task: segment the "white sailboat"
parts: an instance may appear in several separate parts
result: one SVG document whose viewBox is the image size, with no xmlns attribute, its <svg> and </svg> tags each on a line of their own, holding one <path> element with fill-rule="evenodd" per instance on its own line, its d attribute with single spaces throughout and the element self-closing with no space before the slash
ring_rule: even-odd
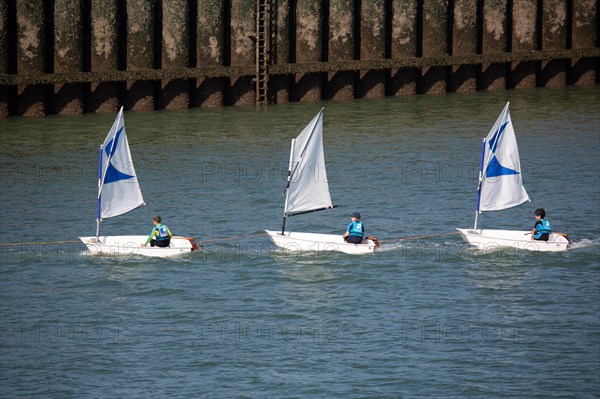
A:
<svg viewBox="0 0 600 399">
<path fill-rule="evenodd" d="M 266 230 L 268 235 L 275 245 L 291 251 L 338 251 L 350 254 L 361 254 L 372 253 L 376 248 L 376 243 L 366 237 L 361 244 L 353 244 L 345 242 L 342 235 L 295 232 L 284 231 L 287 217 L 334 208 L 330 195 L 325 166 L 323 147 L 323 108 L 320 111 L 296 138 L 292 140 L 285 197 L 283 220 L 281 232 Z"/>
<path fill-rule="evenodd" d="M 99 236 L 100 222 L 104 219 L 119 216 L 139 207 L 145 205 L 134 167 L 129 147 L 124 124 L 123 110 L 122 106 L 106 138 L 99 151 L 96 235 L 91 237 L 79 237 L 93 255 L 139 255 L 161 257 L 168 257 L 199 249 L 194 239 L 178 236 L 172 237 L 169 247 L 162 248 L 156 247 L 141 247 L 148 237 L 143 235 L 115 236 Z"/>
<path fill-rule="evenodd" d="M 477 229 L 478 216 L 481 212 L 507 209 L 531 201 L 523 185 L 520 162 L 516 138 L 509 111 L 508 102 L 485 139 L 483 139 L 481 156 L 475 221 L 473 229 L 457 229 L 464 241 L 481 248 L 508 247 L 527 250 L 540 251 L 564 251 L 570 243 L 564 234 L 552 233 L 547 241 L 532 240 L 531 231 L 524 231 Z"/>
</svg>

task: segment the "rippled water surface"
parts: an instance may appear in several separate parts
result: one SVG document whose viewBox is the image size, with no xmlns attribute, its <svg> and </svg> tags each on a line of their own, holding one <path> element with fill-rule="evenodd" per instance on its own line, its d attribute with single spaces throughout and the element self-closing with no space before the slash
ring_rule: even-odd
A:
<svg viewBox="0 0 600 399">
<path fill-rule="evenodd" d="M 126 130 L 147 206 L 102 223 L 102 235 L 149 234 L 152 216 L 159 213 L 175 234 L 189 235 L 204 243 L 204 251 L 166 260 L 132 257 L 92 257 L 76 239 L 95 232 L 97 148 L 106 135 L 115 115 L 53 116 L 41 119 L 0 120 L 1 153 L 0 382 L 0 397 L 254 397 L 442 397 L 591 398 L 600 396 L 600 91 L 599 87 L 533 90 L 277 106 L 125 113 Z M 508 250 L 475 251 L 454 235 L 441 235 L 473 224 L 481 138 L 486 135 L 506 102 L 511 100 L 511 114 L 518 140 L 525 186 L 534 202 L 504 211 L 480 215 L 480 228 L 531 229 L 534 208 L 544 207 L 555 230 L 569 233 L 575 245 L 565 253 L 539 253 Z M 335 253 L 286 254 L 273 248 L 262 231 L 280 227 L 289 143 L 324 105 L 324 146 L 334 210 L 290 218 L 290 230 L 342 234 L 352 211 L 360 211 L 369 232 L 384 242 L 380 253 L 359 257 Z"/>
</svg>

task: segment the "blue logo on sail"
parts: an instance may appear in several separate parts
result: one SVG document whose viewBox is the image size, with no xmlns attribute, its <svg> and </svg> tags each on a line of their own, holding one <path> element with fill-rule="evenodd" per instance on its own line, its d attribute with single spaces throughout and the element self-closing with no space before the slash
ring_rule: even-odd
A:
<svg viewBox="0 0 600 399">
<path fill-rule="evenodd" d="M 496 148 L 501 136 L 509 122 L 509 120 L 502 125 L 490 140 L 489 143 L 490 151 L 495 152 Z"/>
<path fill-rule="evenodd" d="M 494 155 L 491 160 L 486 169 L 486 178 L 496 177 L 504 175 L 512 175 L 519 174 L 519 172 L 509 168 L 502 166 L 495 155 Z M 507 121 L 502 125 L 490 140 L 488 144 L 491 152 L 495 153 L 500 138 L 504 131 L 506 127 L 510 121 Z"/>
<path fill-rule="evenodd" d="M 496 177 L 504 175 L 514 175 L 520 173 L 510 168 L 507 168 L 501 165 L 494 155 L 488 166 L 486 170 L 486 178 Z"/>
<path fill-rule="evenodd" d="M 119 143 L 119 139 L 123 131 L 124 127 L 120 128 L 114 138 L 109 141 L 105 149 L 109 162 L 104 178 L 104 184 L 115 182 L 122 180 L 131 179 L 135 177 L 122 172 L 119 170 L 110 162 L 117 149 Z"/>
</svg>

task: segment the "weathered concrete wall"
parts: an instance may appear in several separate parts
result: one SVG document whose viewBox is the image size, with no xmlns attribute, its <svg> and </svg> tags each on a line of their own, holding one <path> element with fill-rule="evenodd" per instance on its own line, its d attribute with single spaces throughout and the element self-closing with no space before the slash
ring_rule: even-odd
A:
<svg viewBox="0 0 600 399">
<path fill-rule="evenodd" d="M 291 27 L 290 29 L 291 9 L 290 0 L 278 0 L 274 6 L 274 17 L 276 22 L 271 33 L 272 37 L 272 52 L 270 56 L 270 61 L 274 64 L 288 64 L 290 61 Z M 274 104 L 281 103 L 287 103 L 290 99 L 290 77 L 287 75 L 275 75 L 270 77 L 269 82 L 269 102 Z"/>
<path fill-rule="evenodd" d="M 329 15 L 328 61 L 348 61 L 354 59 L 355 31 L 354 17 L 355 17 L 354 0 L 330 0 Z M 345 100 L 354 99 L 354 71 L 329 72 L 324 99 Z"/>
<path fill-rule="evenodd" d="M 600 54 L 598 20 L 599 0 L 186 0 L 0 0 L 0 117 L 11 115 L 43 115 L 51 113 L 115 112 L 123 103 L 126 109 L 145 110 L 199 106 L 247 105 L 256 103 L 257 45 L 257 5 L 267 10 L 264 19 L 267 32 L 267 102 L 338 100 L 426 93 L 464 92 L 545 86 L 561 87 L 567 84 L 592 85 L 597 83 Z"/>
<path fill-rule="evenodd" d="M 224 56 L 226 47 L 225 40 L 224 26 L 223 22 L 225 18 L 225 0 L 197 0 L 197 21 L 196 44 L 196 66 L 203 67 L 222 66 L 224 63 Z M 196 79 L 194 90 L 194 106 L 218 107 L 224 105 L 225 82 L 225 78 L 200 77 Z"/>
<path fill-rule="evenodd" d="M 9 48 L 8 25 L 8 11 L 8 0 L 0 0 L 0 73 L 9 73 Z"/>
<path fill-rule="evenodd" d="M 161 5 L 162 24 L 161 63 L 161 68 L 167 69 L 184 68 L 189 66 L 189 56 L 190 40 L 188 20 L 189 18 L 189 10 L 187 0 L 170 0 L 168 3 L 164 2 Z M 160 108 L 169 109 L 181 109 L 188 108 L 190 104 L 190 81 L 186 79 L 163 79 L 161 83 L 161 99 Z"/>
<path fill-rule="evenodd" d="M 391 20 L 391 58 L 397 60 L 405 58 L 418 56 L 417 51 L 417 37 L 418 23 L 417 0 L 392 0 L 391 11 L 392 15 Z M 388 93 L 394 96 L 415 94 L 417 90 L 417 82 L 420 71 L 415 67 L 409 67 L 407 68 L 394 68 L 390 70 L 390 75 Z"/>
<path fill-rule="evenodd" d="M 386 15 L 385 2 L 380 0 L 362 0 L 360 13 L 361 17 L 360 32 L 360 59 L 365 60 L 381 60 L 386 58 Z M 357 98 L 380 98 L 385 96 L 385 87 L 386 75 L 384 70 L 361 70 L 360 73 L 357 91 Z"/>
<path fill-rule="evenodd" d="M 54 72 L 59 73 L 79 72 L 83 70 L 83 0 L 54 0 Z M 80 83 L 54 84 L 52 103 L 52 112 L 59 114 L 79 114 L 84 112 L 83 100 L 84 96 L 84 86 Z"/>
<path fill-rule="evenodd" d="M 154 48 L 156 5 L 154 0 L 127 0 L 126 5 L 127 37 L 126 56 L 126 69 L 132 71 L 142 71 L 154 68 L 154 59 L 155 55 Z M 141 110 L 152 110 L 155 108 L 154 93 L 154 82 L 145 80 L 128 80 L 126 83 L 126 95 L 125 106 L 128 109 Z"/>
<path fill-rule="evenodd" d="M 8 27 L 9 19 L 8 0 L 0 0 L 0 74 L 7 74 L 10 72 L 9 63 L 9 42 Z M 0 118 L 4 118 L 10 115 L 10 100 L 11 94 L 8 88 L 5 90 L 0 90 Z"/>
<path fill-rule="evenodd" d="M 567 36 L 566 32 L 567 22 L 567 3 L 563 0 L 545 0 L 543 5 L 542 28 L 542 50 L 557 50 L 566 48 L 567 42 Z M 568 64 L 567 60 L 561 59 L 554 59 L 556 60 L 542 61 L 541 68 L 540 84 L 543 86 L 554 87 L 561 87 L 566 85 Z"/>
<path fill-rule="evenodd" d="M 571 25 L 572 27 L 572 47 L 575 49 L 582 49 L 591 48 L 600 44 L 600 38 L 596 37 L 598 32 L 599 16 L 598 3 L 593 0 L 573 0 L 573 8 Z M 571 60 L 571 74 L 569 83 L 577 85 L 593 85 L 597 80 L 595 64 L 598 62 L 589 58 L 582 58 Z"/>
<path fill-rule="evenodd" d="M 424 1 L 423 6 L 423 18 L 422 57 L 429 57 L 442 56 L 447 54 L 447 14 L 448 0 L 439 0 L 437 1 Z M 420 93 L 437 94 L 442 94 L 446 92 L 446 67 L 441 67 L 433 66 L 431 67 L 423 67 L 421 73 L 421 78 L 418 90 Z"/>
<path fill-rule="evenodd" d="M 113 72 L 119 70 L 119 15 L 118 0 L 91 0 L 90 22 L 91 22 L 90 68 L 92 72 Z M 91 83 L 89 102 L 89 110 L 93 112 L 117 112 L 120 106 L 119 93 L 119 84 L 116 82 Z"/>
<path fill-rule="evenodd" d="M 476 16 L 477 4 L 477 0 L 455 0 L 453 9 L 452 52 L 453 55 L 468 55 L 477 53 L 477 20 Z M 452 67 L 452 74 L 449 83 L 449 91 L 458 92 L 472 92 L 477 90 L 477 67 L 474 65 L 456 65 Z"/>
<path fill-rule="evenodd" d="M 45 30 L 46 26 L 46 14 L 43 0 L 16 0 L 17 46 L 17 74 L 24 75 L 46 72 L 44 55 L 46 44 Z M 16 115 L 41 116 L 46 114 L 47 110 L 46 87 L 38 84 L 26 85 L 17 85 Z"/>
<path fill-rule="evenodd" d="M 490 0 L 484 2 L 483 11 L 482 44 L 482 49 L 483 53 L 501 53 L 507 51 L 507 0 Z M 483 64 L 481 74 L 480 89 L 487 90 L 500 90 L 506 88 L 506 66 L 503 62 L 493 64 Z"/>
<path fill-rule="evenodd" d="M 321 61 L 323 37 L 322 22 L 322 6 L 320 0 L 296 0 L 296 53 L 295 55 L 296 63 L 308 63 Z M 304 102 L 317 101 L 321 100 L 322 80 L 320 73 L 299 73 L 295 75 L 294 100 Z"/>
<path fill-rule="evenodd" d="M 537 0 L 513 0 L 512 14 L 513 26 L 511 39 L 512 43 L 512 51 L 519 52 L 525 52 L 537 50 L 536 25 L 537 27 Z M 510 76 L 508 86 L 512 88 L 530 88 L 536 86 L 536 76 L 537 62 L 525 61 L 527 62 L 513 62 L 510 66 Z"/>
<path fill-rule="evenodd" d="M 231 1 L 231 65 L 235 66 L 252 65 L 256 63 L 256 58 L 255 42 L 248 37 L 256 35 L 256 5 L 255 1 L 238 1 Z M 253 81 L 253 78 L 248 76 L 232 77 L 231 84 L 231 104 L 236 105 L 247 105 L 254 104 L 256 100 Z"/>
</svg>

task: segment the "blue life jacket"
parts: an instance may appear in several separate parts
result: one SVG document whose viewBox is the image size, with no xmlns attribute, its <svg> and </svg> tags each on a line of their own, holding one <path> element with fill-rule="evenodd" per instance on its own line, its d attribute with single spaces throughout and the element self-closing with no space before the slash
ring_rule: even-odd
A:
<svg viewBox="0 0 600 399">
<path fill-rule="evenodd" d="M 534 239 L 540 238 L 543 234 L 551 234 L 551 230 L 550 223 L 545 219 L 542 219 L 538 222 L 536 222 L 535 229 Z"/>
<path fill-rule="evenodd" d="M 157 230 L 158 234 L 156 240 L 161 241 L 161 240 L 165 240 L 170 238 L 168 231 L 167 226 L 162 224 L 158 224 L 155 228 Z"/>
<path fill-rule="evenodd" d="M 356 222 L 351 222 L 348 226 L 349 236 L 354 236 L 363 237 L 364 235 L 364 227 L 361 221 L 354 221 Z"/>
</svg>

